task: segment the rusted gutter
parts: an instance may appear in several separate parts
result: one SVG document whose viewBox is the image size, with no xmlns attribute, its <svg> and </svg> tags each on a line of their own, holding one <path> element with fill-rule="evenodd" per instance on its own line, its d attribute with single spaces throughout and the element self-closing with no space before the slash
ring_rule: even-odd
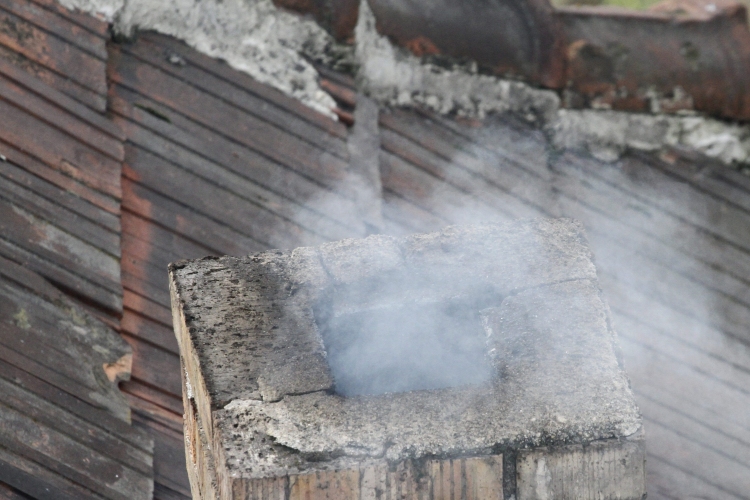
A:
<svg viewBox="0 0 750 500">
<path fill-rule="evenodd" d="M 603 8 L 562 8 L 556 12 L 567 38 L 565 102 L 566 107 L 583 108 L 591 107 L 631 111 L 674 112 L 682 110 L 694 110 L 721 117 L 742 120 L 750 120 L 750 34 L 745 7 L 735 2 L 724 0 L 667 0 L 646 11 Z"/>
<path fill-rule="evenodd" d="M 453 59 L 476 61 L 481 69 L 492 74 L 522 78 L 547 87 L 558 88 L 563 85 L 564 63 L 560 56 L 564 48 L 564 36 L 560 24 L 553 15 L 554 11 L 547 0 L 456 1 L 452 0 L 368 0 L 377 21 L 377 30 L 397 44 L 407 48 L 418 56 L 447 56 Z"/>
</svg>

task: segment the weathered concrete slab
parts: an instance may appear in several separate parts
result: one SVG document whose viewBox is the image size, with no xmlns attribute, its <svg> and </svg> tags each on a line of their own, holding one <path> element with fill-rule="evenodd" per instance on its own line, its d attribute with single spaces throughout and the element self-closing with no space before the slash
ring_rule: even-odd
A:
<svg viewBox="0 0 750 500">
<path fill-rule="evenodd" d="M 174 264 L 170 267 L 173 309 L 185 374 L 188 447 L 193 458 L 194 490 L 203 490 L 202 498 L 267 498 L 371 498 L 374 485 L 402 466 L 400 478 L 417 478 L 402 488 L 403 498 L 448 498 L 436 487 L 447 468 L 460 461 L 461 492 L 478 491 L 477 498 L 507 498 L 515 493 L 515 457 L 518 451 L 580 445 L 602 440 L 627 440 L 641 431 L 641 418 L 614 349 L 614 336 L 581 226 L 573 220 L 529 220 L 512 224 L 446 228 L 442 232 L 399 239 L 377 236 L 285 252 L 267 252 L 243 258 L 214 258 Z M 476 362 L 488 364 L 486 379 L 467 382 L 461 377 L 406 389 L 342 391 L 342 377 L 354 369 L 353 384 L 410 367 L 392 356 L 421 361 L 434 343 L 450 337 L 482 352 Z M 376 340 L 386 345 L 366 344 L 365 354 L 383 351 L 382 357 L 338 366 L 337 356 L 356 343 Z M 440 336 L 434 336 L 431 314 L 455 322 Z M 437 362 L 438 370 L 451 371 L 459 363 L 454 358 Z M 348 320 L 364 315 L 366 325 Z M 475 335 L 480 341 L 462 342 Z"/>
</svg>

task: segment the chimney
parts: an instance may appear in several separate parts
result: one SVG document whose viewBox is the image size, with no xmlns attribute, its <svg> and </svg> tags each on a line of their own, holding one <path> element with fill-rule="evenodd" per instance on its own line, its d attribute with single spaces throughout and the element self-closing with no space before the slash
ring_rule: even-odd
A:
<svg viewBox="0 0 750 500">
<path fill-rule="evenodd" d="M 508 224 L 449 227 L 440 232 L 399 238 L 376 236 L 284 251 L 270 251 L 246 257 L 208 258 L 169 265 L 174 322 L 182 359 L 188 468 L 194 498 L 212 499 L 438 499 L 453 500 L 518 499 L 642 499 L 645 494 L 645 457 L 641 418 L 616 352 L 615 337 L 581 224 L 568 219 L 539 219 Z"/>
</svg>

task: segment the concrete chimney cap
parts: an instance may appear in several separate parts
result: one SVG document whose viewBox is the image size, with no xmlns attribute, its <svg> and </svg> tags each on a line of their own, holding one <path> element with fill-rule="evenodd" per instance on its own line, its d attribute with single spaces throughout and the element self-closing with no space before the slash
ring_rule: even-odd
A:
<svg viewBox="0 0 750 500">
<path fill-rule="evenodd" d="M 286 251 L 271 251 L 245 257 L 223 257 L 179 262 L 169 266 L 175 324 L 186 376 L 207 443 L 214 443 L 233 477 L 257 478 L 355 467 L 371 462 L 441 457 L 481 456 L 536 447 L 587 443 L 640 435 L 641 419 L 626 376 L 615 354 L 614 335 L 581 224 L 569 219 L 538 219 L 510 223 L 446 228 L 441 232 L 399 238 L 375 236 Z M 373 395 L 341 396 L 337 392 L 321 332 L 324 319 L 413 301 L 433 304 L 481 294 L 481 318 L 492 377 L 479 384 Z"/>
</svg>

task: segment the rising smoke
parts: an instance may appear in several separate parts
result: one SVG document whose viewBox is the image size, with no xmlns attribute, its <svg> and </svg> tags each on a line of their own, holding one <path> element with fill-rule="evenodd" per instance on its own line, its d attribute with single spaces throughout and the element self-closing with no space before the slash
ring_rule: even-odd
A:
<svg viewBox="0 0 750 500">
<path fill-rule="evenodd" d="M 439 230 L 443 225 L 506 221 L 522 217 L 570 217 L 583 221 L 596 261 L 600 282 L 610 305 L 626 369 L 647 419 L 646 426 L 652 443 L 668 446 L 678 440 L 674 426 L 711 422 L 692 438 L 707 450 L 714 450 L 718 441 L 732 439 L 750 443 L 749 347 L 746 326 L 750 321 L 746 297 L 750 281 L 741 269 L 750 270 L 750 257 L 740 246 L 746 239 L 745 219 L 731 215 L 738 209 L 688 186 L 686 179 L 648 165 L 648 161 L 629 158 L 608 165 L 583 154 L 562 153 L 552 148 L 543 133 L 511 120 L 489 120 L 484 129 L 466 131 L 464 137 L 456 135 L 453 157 L 433 158 L 441 179 L 429 174 L 418 188 L 402 188 L 381 161 L 384 191 L 382 233 L 398 235 Z M 449 332 L 456 322 L 424 307 L 426 319 L 404 308 L 356 314 L 334 320 L 322 331 L 340 394 L 367 394 L 478 383 L 487 376 L 477 339 L 481 337 L 470 318 L 458 328 L 469 333 L 468 345 L 456 347 Z M 338 213 L 334 200 L 323 199 L 312 202 L 328 213 Z M 700 175 L 721 178 L 721 169 L 714 175 L 708 169 Z M 735 444 L 732 453 L 745 453 L 749 450 Z M 423 331 L 411 324 L 410 319 L 427 326 Z M 479 305 L 467 308 L 479 312 Z"/>
</svg>

